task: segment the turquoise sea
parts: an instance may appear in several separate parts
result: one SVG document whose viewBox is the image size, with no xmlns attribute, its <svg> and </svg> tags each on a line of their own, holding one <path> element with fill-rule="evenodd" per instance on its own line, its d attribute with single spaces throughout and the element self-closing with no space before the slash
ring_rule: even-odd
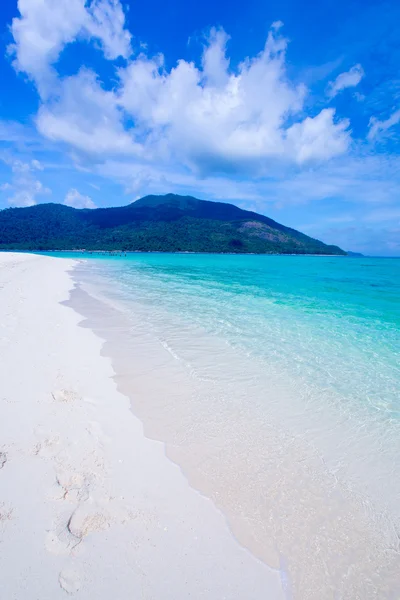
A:
<svg viewBox="0 0 400 600">
<path fill-rule="evenodd" d="M 288 376 L 310 378 L 313 385 L 318 384 L 342 395 L 343 404 L 358 403 L 388 419 L 400 418 L 400 259 L 322 257 L 202 255 L 161 254 L 130 254 L 126 257 L 85 255 L 84 259 L 95 260 L 97 273 L 110 282 L 110 288 L 125 298 L 192 322 L 214 335 L 220 336 L 238 350 L 274 364 Z"/>
<path fill-rule="evenodd" d="M 71 304 L 87 318 L 87 324 L 106 341 L 104 352 L 113 360 L 117 384 L 131 398 L 133 409 L 143 422 L 146 434 L 165 443 L 167 453 L 182 469 L 191 484 L 208 497 L 225 513 L 236 538 L 260 559 L 285 572 L 289 598 L 399 598 L 400 585 L 399 568 L 400 544 L 400 259 L 295 256 L 130 254 L 126 256 L 60 254 L 82 260 L 73 273 L 79 289 Z"/>
</svg>

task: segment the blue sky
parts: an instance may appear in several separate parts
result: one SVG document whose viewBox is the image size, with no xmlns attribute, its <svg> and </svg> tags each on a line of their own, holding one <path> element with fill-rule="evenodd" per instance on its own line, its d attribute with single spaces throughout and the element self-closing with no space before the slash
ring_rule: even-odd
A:
<svg viewBox="0 0 400 600">
<path fill-rule="evenodd" d="M 127 204 L 148 193 L 188 193 L 204 199 L 229 201 L 264 214 L 322 240 L 349 249 L 375 255 L 400 255 L 400 48 L 398 32 L 400 9 L 399 2 L 349 1 L 301 2 L 297 0 L 229 2 L 219 0 L 191 3 L 181 0 L 142 2 L 111 0 L 3 0 L 0 12 L 0 208 L 53 201 L 86 208 Z"/>
</svg>

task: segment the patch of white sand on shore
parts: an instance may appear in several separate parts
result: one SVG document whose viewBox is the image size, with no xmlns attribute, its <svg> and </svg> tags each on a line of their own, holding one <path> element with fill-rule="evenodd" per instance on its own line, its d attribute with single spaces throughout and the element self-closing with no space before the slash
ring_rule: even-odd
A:
<svg viewBox="0 0 400 600">
<path fill-rule="evenodd" d="M 84 600 L 178 600 L 187 598 L 217 600 L 273 600 L 284 598 L 280 574 L 260 562 L 238 544 L 230 532 L 223 516 L 210 501 L 192 489 L 177 466 L 165 457 L 163 444 L 144 438 L 140 421 L 130 412 L 128 399 L 117 391 L 110 361 L 101 355 L 102 342 L 91 330 L 78 327 L 80 317 L 71 309 L 59 304 L 67 299 L 72 283 L 68 273 L 73 261 L 34 255 L 0 253 L 0 598 L 6 600 L 55 600 L 71 596 Z"/>
</svg>

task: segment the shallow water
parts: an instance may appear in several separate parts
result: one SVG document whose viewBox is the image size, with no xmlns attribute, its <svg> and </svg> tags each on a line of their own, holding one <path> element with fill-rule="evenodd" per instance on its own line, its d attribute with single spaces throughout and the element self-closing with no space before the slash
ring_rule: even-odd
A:
<svg viewBox="0 0 400 600">
<path fill-rule="evenodd" d="M 165 441 L 167 454 L 180 465 L 192 485 L 208 496 L 223 510 L 237 539 L 268 564 L 285 572 L 289 598 L 399 598 L 400 585 L 400 381 L 399 362 L 400 340 L 400 260 L 361 258 L 134 254 L 127 257 L 91 257 L 74 271 L 81 290 L 73 302 L 88 319 L 87 324 L 106 340 L 104 352 L 113 358 L 117 384 L 132 399 L 133 409 L 143 421 L 147 435 Z"/>
</svg>

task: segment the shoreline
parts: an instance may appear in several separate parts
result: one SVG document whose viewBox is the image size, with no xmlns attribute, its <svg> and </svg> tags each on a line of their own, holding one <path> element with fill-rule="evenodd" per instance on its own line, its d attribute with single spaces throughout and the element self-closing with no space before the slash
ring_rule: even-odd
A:
<svg viewBox="0 0 400 600">
<path fill-rule="evenodd" d="M 236 538 L 263 562 L 276 568 L 283 564 L 292 588 L 291 598 L 335 599 L 373 598 L 379 589 L 381 598 L 389 598 L 398 584 L 397 572 L 399 567 L 396 537 L 396 524 L 370 502 L 368 495 L 356 494 L 336 478 L 334 459 L 329 472 L 322 453 L 292 436 L 289 429 L 280 431 L 279 421 L 275 419 L 263 430 L 257 418 L 244 419 L 244 414 L 236 411 L 236 404 L 214 404 L 211 413 L 204 412 L 200 395 L 198 404 L 193 401 L 190 381 L 179 367 L 179 362 L 196 365 L 198 344 L 205 344 L 211 356 L 211 362 L 200 365 L 199 377 L 212 380 L 212 363 L 228 362 L 231 373 L 239 374 L 242 370 L 225 348 L 214 346 L 211 336 L 202 341 L 202 333 L 188 330 L 183 322 L 171 322 L 169 332 L 174 336 L 182 333 L 183 355 L 177 356 L 173 348 L 150 333 L 152 317 L 146 317 L 139 305 L 131 305 L 132 319 L 126 319 L 124 311 L 117 311 L 117 297 L 102 305 L 104 299 L 90 280 L 88 286 L 83 275 L 87 261 L 73 276 L 78 286 L 73 295 L 72 304 L 86 319 L 84 326 L 94 330 L 104 341 L 103 354 L 112 360 L 118 388 L 131 400 L 133 411 L 144 424 L 146 437 L 164 441 L 168 456 L 179 465 L 192 486 L 208 497 L 223 511 Z M 223 396 L 235 398 L 235 380 L 231 386 L 225 378 Z M 148 375 L 152 368 L 162 375 L 162 387 Z M 248 477 L 250 468 L 264 474 L 260 481 Z M 253 369 L 247 360 L 243 376 L 252 379 Z M 234 432 L 224 426 L 232 419 L 238 426 Z M 259 445 L 249 447 L 246 441 L 257 438 Z M 134 391 L 138 389 L 144 391 L 145 403 Z M 254 503 L 254 498 L 263 500 L 263 506 Z M 295 403 L 292 407 L 295 413 L 301 406 Z M 350 435 L 352 424 L 350 420 L 347 428 Z"/>
<path fill-rule="evenodd" d="M 80 327 L 82 317 L 66 306 L 73 283 L 68 272 L 75 262 L 37 255 L 0 253 L 1 362 L 0 376 L 3 383 L 0 403 L 4 416 L 0 424 L 0 481 L 2 485 L 0 539 L 1 596 L 7 598 L 53 600 L 73 595 L 82 600 L 121 598 L 128 596 L 175 600 L 193 598 L 241 600 L 283 599 L 288 597 L 284 574 L 269 568 L 240 546 L 228 528 L 224 515 L 206 498 L 190 487 L 180 469 L 166 457 L 163 444 L 145 437 L 141 423 L 131 410 L 128 399 L 117 390 L 110 359 L 104 356 L 102 340 L 87 327 Z"/>
<path fill-rule="evenodd" d="M 109 256 L 112 255 L 146 254 L 177 255 L 190 255 L 229 256 L 288 256 L 327 257 L 364 258 L 372 258 L 366 255 L 358 256 L 353 256 L 345 254 L 325 254 L 289 253 L 259 253 L 249 252 L 245 253 L 235 252 L 206 252 L 184 251 L 171 251 L 119 250 L 115 249 L 111 250 L 92 250 L 80 249 L 52 250 L 36 250 L 0 249 L 0 252 L 6 253 L 27 254 L 32 253 L 36 255 L 63 254 L 63 253 L 80 254 L 97 254 Z M 395 257 L 381 257 L 384 258 L 397 258 Z"/>
</svg>

